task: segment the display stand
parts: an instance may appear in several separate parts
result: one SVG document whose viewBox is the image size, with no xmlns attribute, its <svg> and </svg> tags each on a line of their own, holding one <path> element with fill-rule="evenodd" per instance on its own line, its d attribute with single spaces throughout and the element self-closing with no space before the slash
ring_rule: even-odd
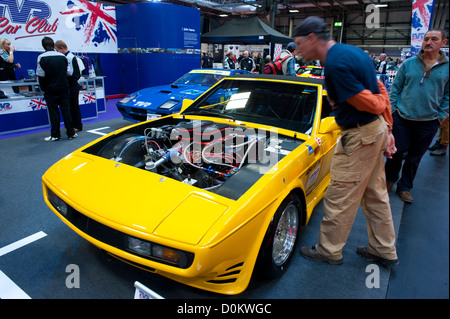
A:
<svg viewBox="0 0 450 319">
<path fill-rule="evenodd" d="M 46 127 L 50 127 L 50 123 L 48 115 L 46 103 L 44 97 L 37 81 L 21 81 L 4 81 L 0 82 L 0 90 L 3 91 L 7 98 L 0 99 L 0 134 L 3 134 Z M 79 81 L 81 87 L 79 95 L 79 103 L 83 120 L 97 118 L 99 112 L 106 112 L 106 105 L 104 87 L 104 77 L 96 77 L 88 78 L 82 77 Z"/>
</svg>

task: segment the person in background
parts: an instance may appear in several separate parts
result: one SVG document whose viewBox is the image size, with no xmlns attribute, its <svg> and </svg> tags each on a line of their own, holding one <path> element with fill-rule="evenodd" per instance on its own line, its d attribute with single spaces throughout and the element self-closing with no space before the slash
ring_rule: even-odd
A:
<svg viewBox="0 0 450 319">
<path fill-rule="evenodd" d="M 287 46 L 286 49 L 282 50 L 281 54 L 280 55 L 280 60 L 282 60 L 288 56 L 290 56 L 285 60 L 283 61 L 281 65 L 283 74 L 285 75 L 292 76 L 297 76 L 296 72 L 295 71 L 295 59 L 293 54 L 296 49 L 296 45 L 294 42 L 290 42 Z"/>
<path fill-rule="evenodd" d="M 203 52 L 203 55 L 201 59 L 201 68 L 208 68 L 208 56 L 207 52 Z"/>
<path fill-rule="evenodd" d="M 69 50 L 65 42 L 60 40 L 55 43 L 55 47 L 56 51 L 65 55 L 68 61 L 68 67 L 69 71 L 68 75 L 69 89 L 69 96 L 70 110 L 72 121 L 72 126 L 75 132 L 82 131 L 83 126 L 82 121 L 81 111 L 79 105 L 79 96 L 80 86 L 78 82 L 81 76 L 81 74 L 77 59 Z"/>
<path fill-rule="evenodd" d="M 433 146 L 429 147 L 430 153 L 430 155 L 437 156 L 442 156 L 446 155 L 447 148 L 449 144 L 449 117 L 447 117 L 441 124 L 439 127 L 439 131 L 438 138 Z"/>
<path fill-rule="evenodd" d="M 388 191 L 392 189 L 393 185 L 397 183 L 396 192 L 405 203 L 412 203 L 413 199 L 410 191 L 413 187 L 413 183 L 421 160 L 429 147 L 440 125 L 449 115 L 449 64 L 444 52 L 440 50 L 447 42 L 447 35 L 445 31 L 438 29 L 430 29 L 424 36 L 422 47 L 417 55 L 404 61 L 395 77 L 390 94 L 390 100 L 393 112 L 394 126 L 393 132 L 398 151 L 391 159 L 387 159 L 385 168 Z M 404 162 L 402 167 L 403 153 L 407 153 Z M 400 171 L 401 175 L 399 180 Z"/>
<path fill-rule="evenodd" d="M 267 63 L 271 62 L 271 57 L 272 56 L 268 55 L 264 58 L 266 59 L 262 59 L 261 64 L 259 71 L 260 74 L 264 74 L 264 68 Z"/>
<path fill-rule="evenodd" d="M 323 218 L 320 227 L 318 242 L 315 246 L 302 247 L 300 252 L 303 257 L 313 261 L 339 265 L 343 263 L 342 251 L 346 243 L 360 204 L 367 221 L 368 239 L 368 246 L 358 247 L 355 252 L 368 261 L 378 263 L 384 267 L 389 268 L 399 263 L 395 246 L 395 233 L 385 178 L 383 153 L 390 158 L 395 151 L 395 142 L 389 130 L 392 120 L 388 94 L 383 84 L 377 80 L 375 71 L 368 55 L 358 48 L 331 40 L 328 29 L 323 19 L 316 17 L 308 17 L 296 26 L 293 33 L 298 52 L 307 60 L 319 59 L 324 64 L 325 82 L 337 123 L 341 129 L 341 136 L 333 155 L 330 174 L 331 180 L 324 198 Z"/>
<path fill-rule="evenodd" d="M 235 62 L 237 62 L 239 67 L 237 68 L 240 69 L 240 63 L 244 57 L 242 52 L 241 54 L 240 52 L 238 59 L 237 57 L 237 61 Z"/>
<path fill-rule="evenodd" d="M 384 53 L 381 53 L 379 57 L 379 61 L 377 67 L 377 74 L 386 74 L 387 65 L 386 56 L 388 56 Z"/>
<path fill-rule="evenodd" d="M 209 53 L 207 58 L 208 62 L 208 64 L 207 68 L 213 68 L 214 60 L 214 59 L 211 53 Z"/>
<path fill-rule="evenodd" d="M 261 54 L 259 51 L 256 55 L 255 59 L 254 57 L 255 66 L 256 66 L 255 71 L 256 73 L 260 73 L 259 72 L 261 65 L 262 60 L 261 55 Z"/>
<path fill-rule="evenodd" d="M 254 71 L 256 67 L 254 60 L 249 56 L 249 52 L 248 51 L 244 51 L 243 55 L 243 59 L 240 62 L 240 69 L 249 71 L 250 72 L 254 72 Z"/>
<path fill-rule="evenodd" d="M 389 70 L 397 66 L 396 65 L 396 64 L 390 56 L 387 60 L 387 70 Z"/>
<path fill-rule="evenodd" d="M 223 68 L 226 69 L 235 69 L 236 67 L 235 61 L 234 60 L 234 56 L 232 52 L 231 51 L 227 53 L 226 56 L 223 61 Z"/>
<path fill-rule="evenodd" d="M 377 69 L 378 64 L 378 60 L 377 62 L 375 54 L 370 54 L 371 59 L 373 63 L 375 69 Z"/>
<path fill-rule="evenodd" d="M 2 38 L 0 41 L 0 81 L 16 80 L 15 68 L 21 68 L 21 65 L 19 63 L 15 63 L 14 58 L 14 54 L 15 48 L 8 39 Z M 18 87 L 13 87 L 14 93 L 18 93 Z"/>
<path fill-rule="evenodd" d="M 71 120 L 69 98 L 69 91 L 68 74 L 70 74 L 67 58 L 62 54 L 55 51 L 54 41 L 49 37 L 42 38 L 42 46 L 46 51 L 38 56 L 36 74 L 47 105 L 51 127 L 51 135 L 44 140 L 47 142 L 61 141 L 60 122 L 60 110 L 62 115 L 68 138 L 70 140 L 79 136 L 75 133 L 71 124 Z"/>
</svg>

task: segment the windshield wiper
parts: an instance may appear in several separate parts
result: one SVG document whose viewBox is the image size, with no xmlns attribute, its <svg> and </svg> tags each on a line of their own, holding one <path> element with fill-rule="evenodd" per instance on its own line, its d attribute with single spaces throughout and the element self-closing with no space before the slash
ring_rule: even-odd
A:
<svg viewBox="0 0 450 319">
<path fill-rule="evenodd" d="M 184 113 L 182 114 L 185 115 L 208 115 L 217 116 L 219 117 L 231 119 L 231 120 L 236 121 L 235 118 L 229 115 L 227 115 L 219 113 L 202 110 L 197 110 L 199 111 L 192 111 Z"/>
</svg>

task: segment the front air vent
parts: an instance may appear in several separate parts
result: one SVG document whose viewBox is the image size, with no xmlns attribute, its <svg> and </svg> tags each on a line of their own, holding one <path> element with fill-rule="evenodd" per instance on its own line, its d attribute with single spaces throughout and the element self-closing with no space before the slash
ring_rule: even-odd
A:
<svg viewBox="0 0 450 319">
<path fill-rule="evenodd" d="M 214 279 L 206 281 L 209 283 L 216 284 L 225 284 L 232 283 L 236 282 L 241 271 L 244 263 L 242 262 L 237 264 L 236 264 L 226 269 L 226 271 L 222 274 L 219 275 Z"/>
</svg>

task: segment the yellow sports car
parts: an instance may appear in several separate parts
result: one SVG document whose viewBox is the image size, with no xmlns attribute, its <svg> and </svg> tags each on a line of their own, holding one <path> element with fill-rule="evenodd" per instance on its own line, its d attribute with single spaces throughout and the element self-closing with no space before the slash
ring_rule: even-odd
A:
<svg viewBox="0 0 450 319">
<path fill-rule="evenodd" d="M 302 77 L 307 77 L 311 78 L 324 79 L 324 69 L 323 67 L 315 66 L 301 66 L 297 71 L 297 76 Z"/>
<path fill-rule="evenodd" d="M 88 241 L 123 261 L 188 285 L 223 294 L 238 294 L 246 289 L 254 271 L 266 277 L 272 278 L 284 272 L 295 250 L 299 227 L 307 224 L 314 207 L 322 198 L 329 183 L 331 158 L 340 133 L 326 98 L 322 80 L 268 75 L 241 75 L 223 79 L 194 101 L 185 100 L 181 113 L 174 114 L 122 128 L 91 143 L 68 155 L 48 169 L 42 178 L 45 201 L 52 211 L 73 230 Z"/>
</svg>

